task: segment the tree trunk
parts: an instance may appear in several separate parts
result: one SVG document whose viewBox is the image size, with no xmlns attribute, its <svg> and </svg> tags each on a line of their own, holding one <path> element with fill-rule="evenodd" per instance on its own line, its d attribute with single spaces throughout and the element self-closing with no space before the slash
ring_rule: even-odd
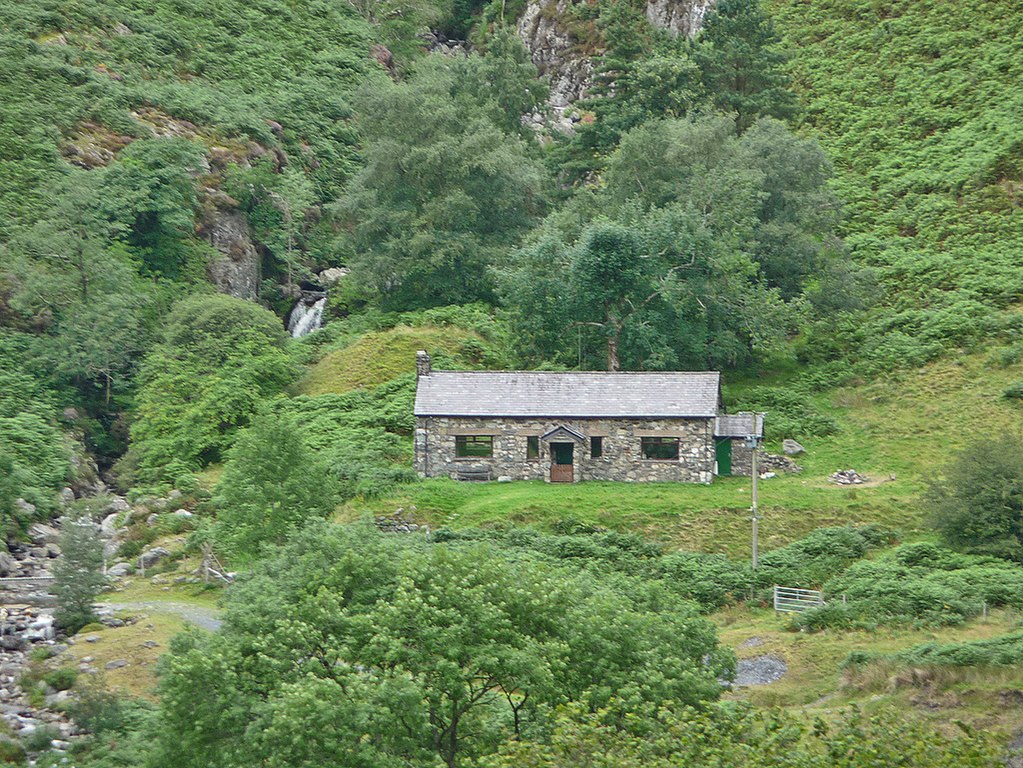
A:
<svg viewBox="0 0 1023 768">
<path fill-rule="evenodd" d="M 611 372 L 618 372 L 620 369 L 619 352 L 619 344 L 622 328 L 622 323 L 620 319 L 613 315 L 608 317 L 608 323 L 609 331 L 607 341 L 607 369 Z"/>
</svg>

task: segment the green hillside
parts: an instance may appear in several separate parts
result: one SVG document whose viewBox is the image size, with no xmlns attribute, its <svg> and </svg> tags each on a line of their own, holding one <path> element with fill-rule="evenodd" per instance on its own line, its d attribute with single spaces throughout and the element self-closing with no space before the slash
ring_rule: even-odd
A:
<svg viewBox="0 0 1023 768">
<path fill-rule="evenodd" d="M 1023 140 L 1023 3 L 718 0 L 692 39 L 652 25 L 644 2 L 594 2 L 191 0 L 0 0 L 0 522 L 3 571 L 56 570 L 61 647 L 26 639 L 0 710 L 0 762 L 46 766 L 457 768 L 547 767 L 970 768 L 1000 764 L 1020 737 L 1023 591 Z M 721 370 L 728 409 L 767 411 L 767 450 L 797 438 L 800 470 L 760 481 L 760 565 L 750 566 L 750 479 L 718 478 L 711 484 L 470 482 L 417 478 L 412 467 L 415 351 L 428 349 L 438 370 Z M 795 616 L 769 610 L 773 584 L 822 589 L 827 603 Z M 45 706 L 63 709 L 83 730 L 68 741 L 21 719 Z M 549 102 L 593 65 L 589 93 L 564 111 Z M 300 302 L 321 324 L 292 339 L 287 317 Z M 861 486 L 836 486 L 828 476 L 851 468 L 868 478 Z M 97 625 L 96 599 L 115 604 L 116 618 Z M 99 598 L 99 568 L 116 575 Z"/>
<path fill-rule="evenodd" d="M 881 365 L 915 364 L 955 345 L 973 343 L 1000 334 L 1019 335 L 1020 315 L 1007 309 L 1023 297 L 1023 277 L 1018 256 L 1023 243 L 1020 192 L 1023 181 L 1023 152 L 1018 127 L 1023 116 L 1023 98 L 1018 89 L 1023 64 L 1019 55 L 1023 6 L 1010 2 L 985 2 L 970 5 L 905 2 L 883 5 L 855 0 L 810 4 L 779 1 L 768 4 L 791 59 L 788 65 L 803 103 L 805 127 L 818 136 L 836 167 L 835 189 L 848 216 L 841 229 L 853 258 L 876 268 L 886 293 L 870 322 L 849 338 L 871 350 Z"/>
</svg>

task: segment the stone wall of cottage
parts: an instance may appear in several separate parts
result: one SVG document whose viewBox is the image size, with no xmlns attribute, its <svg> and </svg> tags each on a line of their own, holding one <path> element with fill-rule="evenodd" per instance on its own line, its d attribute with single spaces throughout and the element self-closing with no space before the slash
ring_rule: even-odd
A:
<svg viewBox="0 0 1023 768">
<path fill-rule="evenodd" d="M 540 439 L 540 456 L 534 460 L 527 459 L 527 437 L 539 437 L 559 426 L 566 427 L 584 435 L 585 440 L 575 443 L 573 462 L 575 480 L 711 482 L 714 470 L 713 419 L 530 419 L 508 418 L 418 417 L 415 438 L 415 468 L 421 477 L 447 476 L 457 479 L 530 479 L 550 480 L 551 444 Z M 679 458 L 675 460 L 649 460 L 643 458 L 640 439 L 645 436 L 679 437 Z M 493 456 L 489 458 L 456 458 L 455 444 L 457 435 L 491 435 L 493 439 Z M 603 437 L 603 456 L 591 458 L 590 437 Z M 551 442 L 571 442 L 564 432 Z"/>
</svg>

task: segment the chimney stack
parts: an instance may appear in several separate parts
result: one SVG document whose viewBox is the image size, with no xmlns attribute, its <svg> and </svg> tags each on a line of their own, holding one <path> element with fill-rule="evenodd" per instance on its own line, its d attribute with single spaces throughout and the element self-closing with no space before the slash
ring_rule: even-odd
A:
<svg viewBox="0 0 1023 768">
<path fill-rule="evenodd" d="M 426 350 L 421 350 L 416 353 L 416 370 L 417 378 L 421 376 L 429 376 L 431 372 L 431 359 Z"/>
</svg>

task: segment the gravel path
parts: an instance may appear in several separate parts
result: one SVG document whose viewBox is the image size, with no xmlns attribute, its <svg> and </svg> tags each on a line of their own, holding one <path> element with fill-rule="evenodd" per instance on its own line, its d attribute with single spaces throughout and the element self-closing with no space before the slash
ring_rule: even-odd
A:
<svg viewBox="0 0 1023 768">
<path fill-rule="evenodd" d="M 99 604 L 101 608 L 108 608 L 113 611 L 126 610 L 132 611 L 139 610 L 155 613 L 173 614 L 203 629 L 210 631 L 218 631 L 223 624 L 217 609 L 186 603 L 167 601 L 133 601 L 131 602 L 108 602 Z"/>
</svg>

